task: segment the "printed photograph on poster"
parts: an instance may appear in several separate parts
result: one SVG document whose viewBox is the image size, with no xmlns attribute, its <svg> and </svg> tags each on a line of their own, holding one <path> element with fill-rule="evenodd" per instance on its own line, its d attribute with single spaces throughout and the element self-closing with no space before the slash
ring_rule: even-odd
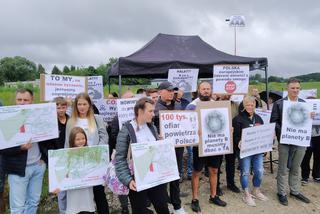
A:
<svg viewBox="0 0 320 214">
<path fill-rule="evenodd" d="M 315 112 L 315 118 L 313 119 L 313 123 L 311 124 L 316 125 L 320 125 L 320 99 L 306 99 L 305 101 L 310 104 L 311 108 L 312 108 L 312 112 Z"/>
<path fill-rule="evenodd" d="M 119 130 L 121 130 L 122 126 L 125 122 L 133 119 L 134 117 L 134 107 L 136 103 L 140 98 L 129 98 L 127 99 L 117 99 L 117 107 L 119 123 Z"/>
<path fill-rule="evenodd" d="M 241 146 L 240 153 L 240 158 L 242 158 L 257 154 L 266 153 L 264 152 L 272 151 L 275 133 L 275 123 L 271 123 L 266 124 L 252 127 L 246 128 L 242 130 Z"/>
<path fill-rule="evenodd" d="M 87 77 L 79 76 L 54 75 L 50 74 L 41 74 L 40 77 L 40 101 L 51 101 L 55 98 L 59 96 L 64 97 L 68 97 L 75 98 L 77 94 L 88 91 L 88 84 Z"/>
<path fill-rule="evenodd" d="M 269 110 L 265 110 L 260 108 L 256 108 L 255 111 L 255 113 L 261 117 L 264 123 L 265 124 L 271 123 L 270 122 L 271 112 L 273 111 Z"/>
<path fill-rule="evenodd" d="M 142 143 L 137 143 L 131 144 L 131 148 L 134 168 L 134 174 L 137 190 L 138 192 L 147 189 L 151 188 L 155 186 L 179 179 L 179 175 L 174 144 L 173 140 L 161 140 L 159 141 L 154 141 Z"/>
<path fill-rule="evenodd" d="M 282 126 L 281 130 L 280 144 L 289 144 L 306 147 L 310 146 L 311 135 L 312 123 L 311 115 L 312 109 L 309 103 L 301 102 L 293 102 L 285 100 L 283 102 Z"/>
<path fill-rule="evenodd" d="M 41 104 L 21 105 L 8 106 L 4 106 L 0 107 L 0 149 L 10 148 L 27 143 L 31 138 L 32 143 L 51 139 L 58 138 L 59 135 L 57 118 L 56 105 L 55 103 L 45 103 Z"/>
<path fill-rule="evenodd" d="M 105 175 L 109 161 L 109 147 L 106 145 L 98 145 L 96 146 L 71 148 L 55 150 L 48 150 L 48 156 L 49 188 L 49 192 L 52 192 L 57 189 L 61 191 L 72 189 L 76 189 L 99 185 L 103 184 L 104 182 L 103 176 Z"/>
<path fill-rule="evenodd" d="M 188 146 L 198 145 L 199 141 L 198 128 L 198 117 L 197 112 L 193 111 L 159 111 L 160 127 L 160 135 L 165 139 L 170 139 L 174 141 L 175 147 L 179 147 Z"/>
<path fill-rule="evenodd" d="M 211 156 L 231 153 L 233 152 L 233 148 L 231 130 L 232 126 L 231 121 L 231 106 L 230 101 L 212 101 L 208 102 L 198 102 L 197 107 L 199 122 L 199 126 L 201 135 L 199 143 L 199 157 L 207 156 Z"/>
<path fill-rule="evenodd" d="M 175 87 L 177 87 L 185 92 L 195 92 L 197 89 L 197 85 L 198 75 L 199 69 L 169 69 L 168 76 L 168 81 L 172 83 Z"/>
<path fill-rule="evenodd" d="M 88 93 L 90 97 L 96 105 L 96 102 L 99 100 L 104 100 L 103 82 L 103 77 L 101 76 L 88 76 Z"/>
<path fill-rule="evenodd" d="M 248 93 L 249 81 L 249 65 L 247 64 L 226 64 L 222 65 L 214 65 L 213 74 L 213 87 L 212 89 L 213 93 L 220 94 L 246 94 Z"/>
</svg>

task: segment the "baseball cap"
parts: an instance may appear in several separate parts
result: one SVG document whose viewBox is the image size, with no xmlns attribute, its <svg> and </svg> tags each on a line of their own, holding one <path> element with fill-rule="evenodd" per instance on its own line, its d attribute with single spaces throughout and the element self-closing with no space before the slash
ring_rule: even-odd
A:
<svg viewBox="0 0 320 214">
<path fill-rule="evenodd" d="M 160 90 L 164 90 L 162 89 L 169 90 L 178 90 L 178 88 L 174 86 L 173 85 L 172 83 L 168 81 L 165 81 L 161 83 L 158 88 Z"/>
</svg>

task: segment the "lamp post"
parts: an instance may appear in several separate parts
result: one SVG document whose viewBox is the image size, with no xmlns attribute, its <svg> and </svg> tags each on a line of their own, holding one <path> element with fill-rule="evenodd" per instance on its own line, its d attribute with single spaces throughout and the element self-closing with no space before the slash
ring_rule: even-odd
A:
<svg viewBox="0 0 320 214">
<path fill-rule="evenodd" d="M 239 27 L 245 27 L 245 20 L 244 16 L 240 15 L 234 15 L 232 16 L 228 19 L 224 20 L 227 22 L 229 22 L 229 26 L 232 27 L 234 27 L 234 55 L 237 55 L 237 38 L 236 40 L 237 35 L 236 30 L 237 32 L 236 28 Z"/>
</svg>

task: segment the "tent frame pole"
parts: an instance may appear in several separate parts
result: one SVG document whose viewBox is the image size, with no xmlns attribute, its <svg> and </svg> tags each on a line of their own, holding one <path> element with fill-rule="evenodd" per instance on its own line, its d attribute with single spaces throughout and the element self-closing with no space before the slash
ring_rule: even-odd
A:
<svg viewBox="0 0 320 214">
<path fill-rule="evenodd" d="M 120 74 L 119 77 L 119 85 L 118 83 L 119 87 L 118 93 L 119 91 L 119 96 L 121 99 L 122 95 L 122 81 L 121 83 L 122 79 Z"/>
</svg>

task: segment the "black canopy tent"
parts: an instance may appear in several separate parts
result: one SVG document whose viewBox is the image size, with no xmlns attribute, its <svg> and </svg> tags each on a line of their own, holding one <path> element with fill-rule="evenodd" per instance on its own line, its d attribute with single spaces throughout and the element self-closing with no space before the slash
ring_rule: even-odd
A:
<svg viewBox="0 0 320 214">
<path fill-rule="evenodd" d="M 220 64 L 249 64 L 251 70 L 259 69 L 265 71 L 265 76 L 267 82 L 267 69 L 268 63 L 267 58 L 263 57 L 253 58 L 255 57 L 246 57 L 231 55 L 216 49 L 205 42 L 198 36 L 186 36 L 162 34 L 159 34 L 143 47 L 134 53 L 126 57 L 120 57 L 108 72 L 109 80 L 113 77 L 119 77 L 119 94 L 121 91 L 121 78 L 131 76 L 149 78 L 167 78 L 168 70 L 172 68 L 199 68 L 199 78 L 212 77 L 213 73 L 213 65 Z M 268 84 L 266 83 L 266 91 L 268 91 Z"/>
</svg>

